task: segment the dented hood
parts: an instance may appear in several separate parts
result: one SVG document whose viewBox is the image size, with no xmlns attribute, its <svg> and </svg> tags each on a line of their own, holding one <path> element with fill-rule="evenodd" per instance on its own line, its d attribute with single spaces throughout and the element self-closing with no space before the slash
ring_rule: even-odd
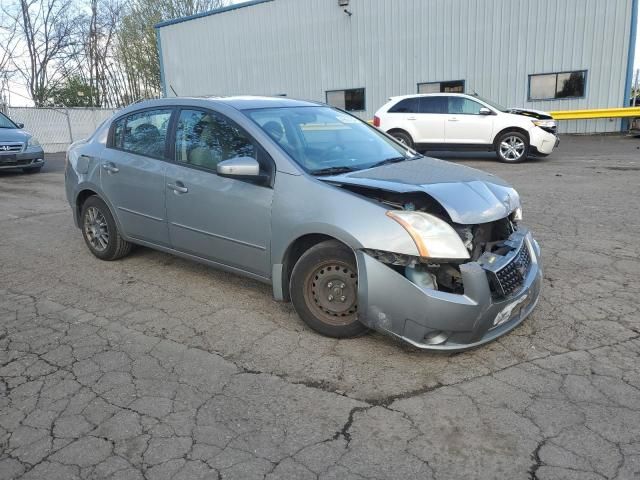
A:
<svg viewBox="0 0 640 480">
<path fill-rule="evenodd" d="M 464 224 L 477 224 L 490 222 L 506 217 L 520 205 L 519 197 L 516 191 L 500 178 L 485 172 L 453 163 L 431 158 L 423 158 L 396 163 L 360 171 L 324 177 L 318 179 L 338 185 L 350 185 L 399 193 L 424 192 L 440 203 L 455 223 Z"/>
</svg>

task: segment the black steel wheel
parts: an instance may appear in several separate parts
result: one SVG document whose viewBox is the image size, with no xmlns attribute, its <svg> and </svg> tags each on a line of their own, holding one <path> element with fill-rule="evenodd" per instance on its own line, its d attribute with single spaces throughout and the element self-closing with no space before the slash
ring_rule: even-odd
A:
<svg viewBox="0 0 640 480">
<path fill-rule="evenodd" d="M 322 334 L 338 338 L 354 337 L 367 331 L 367 327 L 358 321 L 358 301 L 357 294 L 358 286 L 357 269 L 353 252 L 338 241 L 327 241 L 316 245 L 303 254 L 294 267 L 290 281 L 290 290 L 292 302 L 297 313 L 308 326 Z"/>
</svg>

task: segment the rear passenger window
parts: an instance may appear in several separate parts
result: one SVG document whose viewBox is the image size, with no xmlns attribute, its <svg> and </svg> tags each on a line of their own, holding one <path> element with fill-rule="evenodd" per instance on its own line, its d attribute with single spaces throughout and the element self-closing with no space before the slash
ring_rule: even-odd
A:
<svg viewBox="0 0 640 480">
<path fill-rule="evenodd" d="M 447 109 L 447 97 L 441 96 L 436 96 L 434 97 L 420 97 L 420 113 L 430 113 L 441 114 L 446 113 Z"/>
<path fill-rule="evenodd" d="M 419 98 L 409 98 L 401 101 L 389 109 L 389 113 L 418 113 L 418 106 Z"/>
<path fill-rule="evenodd" d="M 132 114 L 119 120 L 114 124 L 113 139 L 113 147 L 140 155 L 156 158 L 164 158 L 166 142 L 167 132 L 172 112 L 169 108 L 161 110 L 149 110 Z"/>
<path fill-rule="evenodd" d="M 216 171 L 218 162 L 236 157 L 249 157 L 257 159 L 257 150 L 254 144 L 241 128 L 223 116 L 215 113 L 195 110 L 181 110 L 176 130 L 176 142 L 175 149 L 176 161 Z"/>
</svg>

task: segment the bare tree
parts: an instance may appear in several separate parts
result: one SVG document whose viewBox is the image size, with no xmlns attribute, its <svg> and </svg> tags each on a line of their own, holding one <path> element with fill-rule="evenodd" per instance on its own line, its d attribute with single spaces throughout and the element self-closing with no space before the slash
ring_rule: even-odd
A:
<svg viewBox="0 0 640 480">
<path fill-rule="evenodd" d="M 68 70 L 68 64 L 70 60 L 66 53 L 73 40 L 77 16 L 71 0 L 20 0 L 4 9 L 4 13 L 16 26 L 17 39 L 24 47 L 25 51 L 19 55 L 12 55 L 12 62 L 17 72 L 24 80 L 36 106 L 45 105 L 50 92 L 63 78 L 62 73 Z"/>
</svg>

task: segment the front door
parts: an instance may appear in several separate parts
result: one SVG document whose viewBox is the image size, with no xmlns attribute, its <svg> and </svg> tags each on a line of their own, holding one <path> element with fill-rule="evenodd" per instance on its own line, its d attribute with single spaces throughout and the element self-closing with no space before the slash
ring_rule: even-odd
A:
<svg viewBox="0 0 640 480">
<path fill-rule="evenodd" d="M 485 106 L 468 98 L 456 96 L 447 96 L 447 113 L 445 123 L 445 141 L 449 144 L 469 144 L 486 145 L 491 144 L 493 131 L 494 115 L 481 115 L 479 110 Z"/>
<path fill-rule="evenodd" d="M 221 177 L 216 174 L 216 166 L 221 161 L 237 157 L 252 157 L 257 159 L 266 173 L 272 176 L 275 172 L 272 161 L 265 151 L 241 128 L 225 116 L 210 110 L 182 109 L 176 124 L 173 153 L 176 162 L 169 165 L 166 176 L 166 203 L 171 245 L 174 249 L 268 278 L 271 272 L 270 255 L 272 188 L 267 184 L 262 184 L 252 181 Z"/>
<path fill-rule="evenodd" d="M 100 155 L 100 184 L 106 198 L 115 209 L 115 214 L 127 236 L 160 245 L 168 246 L 169 241 L 165 207 L 166 139 L 173 109 L 153 109 L 131 114 L 115 121 L 107 146 Z"/>
</svg>

